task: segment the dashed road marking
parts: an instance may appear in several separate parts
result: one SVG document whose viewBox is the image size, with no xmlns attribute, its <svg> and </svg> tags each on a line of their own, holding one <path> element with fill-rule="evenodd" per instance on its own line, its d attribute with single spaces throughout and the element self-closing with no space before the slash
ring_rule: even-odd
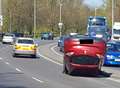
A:
<svg viewBox="0 0 120 88">
<path fill-rule="evenodd" d="M 120 79 L 112 78 L 107 78 L 107 79 L 115 82 L 120 83 Z"/>
<path fill-rule="evenodd" d="M 19 68 L 15 68 L 16 71 L 21 72 L 22 72 Z"/>
<path fill-rule="evenodd" d="M 5 62 L 5 64 L 10 65 L 10 63 L 9 62 Z"/>
<path fill-rule="evenodd" d="M 45 82 L 41 80 L 34 77 L 31 78 L 41 83 L 43 83 Z"/>
<path fill-rule="evenodd" d="M 2 60 L 4 59 L 0 57 L 0 60 Z"/>
<path fill-rule="evenodd" d="M 63 55 L 58 53 L 53 49 L 58 46 L 56 45 L 52 47 L 51 48 L 51 49 L 55 54 L 60 56 L 63 57 Z"/>
</svg>

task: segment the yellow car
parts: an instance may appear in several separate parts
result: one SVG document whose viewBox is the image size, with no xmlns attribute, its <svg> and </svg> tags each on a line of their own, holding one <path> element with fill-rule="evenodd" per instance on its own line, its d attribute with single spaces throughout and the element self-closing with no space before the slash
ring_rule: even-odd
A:
<svg viewBox="0 0 120 88">
<path fill-rule="evenodd" d="M 13 47 L 13 57 L 17 56 L 18 55 L 30 55 L 34 57 L 36 57 L 37 47 L 37 46 L 32 38 L 18 38 L 15 43 Z"/>
</svg>

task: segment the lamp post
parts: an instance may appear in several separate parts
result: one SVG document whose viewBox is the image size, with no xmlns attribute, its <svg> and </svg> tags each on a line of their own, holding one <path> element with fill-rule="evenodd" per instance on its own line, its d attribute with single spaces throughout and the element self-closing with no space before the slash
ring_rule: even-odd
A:
<svg viewBox="0 0 120 88">
<path fill-rule="evenodd" d="M 3 20 L 2 11 L 2 0 L 0 0 L 0 31 L 2 31 Z"/>
<path fill-rule="evenodd" d="M 62 20 L 62 4 L 61 0 L 60 0 L 59 5 L 60 3 L 60 7 L 59 12 L 60 10 L 59 15 L 59 23 L 58 24 L 60 32 L 60 36 L 62 36 L 62 29 L 63 25 Z"/>
<path fill-rule="evenodd" d="M 62 24 L 63 26 L 62 21 L 62 16 L 61 18 L 62 14 L 62 3 L 60 1 L 60 15 L 59 24 L 60 34 L 61 37 L 62 33 Z"/>
<path fill-rule="evenodd" d="M 97 9 L 99 8 L 95 8 L 95 16 L 97 16 Z"/>
<path fill-rule="evenodd" d="M 34 33 L 33 37 L 35 38 L 36 25 L 36 0 L 34 0 Z"/>
<path fill-rule="evenodd" d="M 114 20 L 114 0 L 112 0 L 112 26 L 113 28 Z"/>
</svg>

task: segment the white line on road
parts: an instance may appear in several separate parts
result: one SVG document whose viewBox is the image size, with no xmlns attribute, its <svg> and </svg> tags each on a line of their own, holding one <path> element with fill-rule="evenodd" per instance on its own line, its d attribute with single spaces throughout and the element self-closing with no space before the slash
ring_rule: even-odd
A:
<svg viewBox="0 0 120 88">
<path fill-rule="evenodd" d="M 64 64 L 62 64 L 51 59 L 45 56 L 40 54 L 40 53 L 38 53 L 39 55 L 40 56 L 49 61 L 58 65 L 62 66 Z"/>
<path fill-rule="evenodd" d="M 10 65 L 10 63 L 9 62 L 5 62 L 5 64 Z"/>
<path fill-rule="evenodd" d="M 16 68 L 16 71 L 21 72 L 22 72 L 20 69 Z"/>
<path fill-rule="evenodd" d="M 0 60 L 4 59 L 0 57 Z"/>
<path fill-rule="evenodd" d="M 120 83 L 120 79 L 114 78 L 106 78 L 109 80 Z"/>
<path fill-rule="evenodd" d="M 63 55 L 58 53 L 59 52 L 57 52 L 53 49 L 58 46 L 56 45 L 52 47 L 51 48 L 51 49 L 55 54 L 60 56 L 63 57 Z"/>
<path fill-rule="evenodd" d="M 41 80 L 34 77 L 31 78 L 41 83 L 43 83 L 45 82 Z"/>
</svg>

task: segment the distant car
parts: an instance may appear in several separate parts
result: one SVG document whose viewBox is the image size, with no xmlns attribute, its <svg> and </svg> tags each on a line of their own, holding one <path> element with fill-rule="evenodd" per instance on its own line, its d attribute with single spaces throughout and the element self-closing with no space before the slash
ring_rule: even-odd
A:
<svg viewBox="0 0 120 88">
<path fill-rule="evenodd" d="M 98 27 L 94 26 L 92 26 L 88 28 L 89 30 L 88 31 L 88 35 L 92 37 L 102 38 L 103 40 L 107 42 L 108 41 L 109 41 L 111 36 L 109 35 L 112 35 L 105 31 L 107 30 L 106 27 L 96 26 Z"/>
<path fill-rule="evenodd" d="M 19 37 L 24 37 L 24 34 L 22 33 L 17 32 L 13 32 L 12 34 L 16 35 L 14 36 L 18 38 Z"/>
<path fill-rule="evenodd" d="M 80 35 L 81 36 L 72 37 L 65 39 L 64 44 L 64 55 L 63 68 L 63 72 L 70 75 L 74 72 L 81 72 L 87 74 L 85 73 L 89 74 L 88 73 L 95 75 L 98 75 L 101 70 L 102 64 L 103 66 L 103 61 L 106 49 L 106 44 L 102 39 L 94 38 L 88 36 L 84 36 Z"/>
<path fill-rule="evenodd" d="M 53 40 L 54 38 L 54 36 L 52 32 L 42 32 L 41 35 L 41 40 Z"/>
<path fill-rule="evenodd" d="M 30 55 L 34 57 L 36 57 L 37 47 L 37 46 L 32 38 L 17 38 L 17 39 L 14 45 L 13 50 L 13 56 L 22 55 Z"/>
<path fill-rule="evenodd" d="M 15 41 L 15 35 L 13 34 L 6 34 L 3 36 L 2 43 L 5 44 L 13 44 Z"/>
<path fill-rule="evenodd" d="M 120 43 L 118 42 L 108 42 L 107 45 L 107 50 L 104 62 L 104 65 L 120 65 Z"/>
<path fill-rule="evenodd" d="M 62 35 L 58 41 L 58 47 L 59 47 L 61 52 L 64 52 L 64 40 L 69 37 L 67 35 L 63 35 L 63 37 Z"/>
</svg>

